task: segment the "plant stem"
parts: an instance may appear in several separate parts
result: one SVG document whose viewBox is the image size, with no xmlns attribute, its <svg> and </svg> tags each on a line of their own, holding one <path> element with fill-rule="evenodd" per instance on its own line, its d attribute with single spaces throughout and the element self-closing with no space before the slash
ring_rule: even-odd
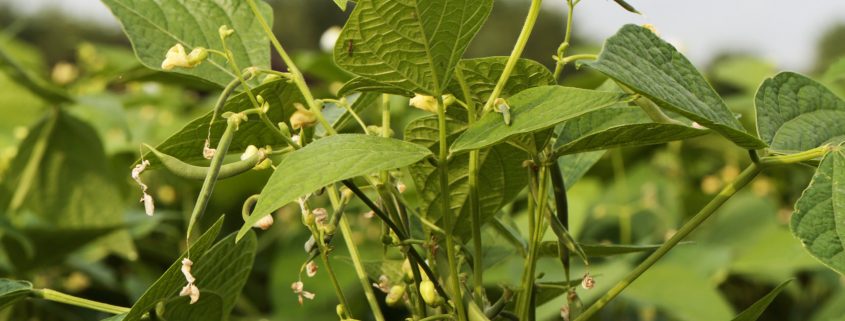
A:
<svg viewBox="0 0 845 321">
<path fill-rule="evenodd" d="M 335 130 L 322 114 L 321 107 L 317 105 L 313 95 L 304 79 L 304 76 L 284 49 L 268 24 L 266 20 L 260 12 L 254 0 L 246 0 L 258 22 L 273 45 L 275 49 L 286 65 L 293 81 L 302 94 L 309 107 L 309 110 L 314 113 L 318 120 L 325 129 L 328 134 L 331 135 L 337 134 Z"/>
<path fill-rule="evenodd" d="M 368 277 L 361 261 L 361 258 L 357 248 L 356 243 L 352 238 L 352 232 L 346 216 L 341 216 L 338 222 L 339 227 L 354 267 L 355 271 L 363 290 L 371 310 L 376 321 L 384 321 L 385 319 L 380 308 L 378 301 L 374 293 Z M 337 200 L 337 192 L 333 184 L 329 189 L 329 195 L 336 214 L 341 201 Z"/>
<path fill-rule="evenodd" d="M 726 186 L 703 208 L 677 231 L 675 234 L 642 262 L 622 280 L 620 281 L 579 316 L 575 321 L 582 321 L 587 320 L 601 309 L 619 294 L 660 259 L 708 218 L 722 205 L 737 192 L 753 180 L 761 172 L 761 167 L 756 164 L 752 163 L 731 183 Z"/>
<path fill-rule="evenodd" d="M 820 158 L 833 149 L 833 147 L 829 145 L 825 145 L 813 149 L 798 153 L 786 155 L 770 156 L 760 158 L 759 161 L 760 166 L 765 168 L 774 166 L 798 163 L 815 159 Z"/>
<path fill-rule="evenodd" d="M 238 121 L 233 118 L 227 119 L 227 126 L 217 145 L 216 150 L 210 164 L 208 173 L 207 173 L 190 218 L 186 234 L 186 240 L 190 245 L 190 236 L 194 226 L 199 216 L 203 214 L 213 191 L 223 161 L 238 125 Z M 190 246 L 187 248 L 190 250 Z"/>
<path fill-rule="evenodd" d="M 520 320 L 530 320 L 530 316 L 533 312 L 534 307 L 531 306 L 531 299 L 533 295 L 537 256 L 540 243 L 546 226 L 543 223 L 543 214 L 546 209 L 547 195 L 547 166 L 543 164 L 540 168 L 538 175 L 537 202 L 534 207 L 535 213 L 529 212 L 535 219 L 534 225 L 530 235 L 529 253 L 526 262 L 527 266 L 524 271 L 522 287 L 524 291 L 520 294 L 516 312 L 520 315 Z M 529 195 L 530 199 L 533 196 Z"/>
<path fill-rule="evenodd" d="M 475 303 L 480 306 L 484 306 L 485 293 L 483 282 L 483 251 L 481 237 L 481 227 L 482 223 L 479 203 L 478 186 L 479 161 L 480 153 L 478 149 L 469 151 L 468 178 L 469 192 L 468 199 L 471 222 L 471 232 L 473 243 L 473 286 Z M 473 126 L 478 116 L 474 100 L 461 70 L 457 68 L 455 74 L 456 79 L 460 86 L 466 103 L 468 127 Z"/>
<path fill-rule="evenodd" d="M 321 241 L 317 242 L 321 244 L 320 255 L 331 281 L 334 288 L 340 304 L 343 306 L 346 313 L 348 317 L 349 314 L 349 305 L 343 293 L 342 288 L 331 265 L 328 255 L 329 251 L 328 247 Z"/>
<path fill-rule="evenodd" d="M 491 110 L 495 101 L 502 92 L 518 60 L 521 56 L 527 42 L 529 38 L 541 9 L 542 0 L 532 0 L 531 3 L 528 14 L 516 43 L 501 75 L 488 100 L 485 104 L 482 110 L 485 112 Z"/>
<path fill-rule="evenodd" d="M 673 119 L 669 117 L 652 101 L 645 97 L 639 97 L 634 101 L 654 122 L 667 124 L 684 125 L 683 123 L 677 120 Z M 626 92 L 630 92 L 630 90 L 625 90 Z"/>
<path fill-rule="evenodd" d="M 95 301 L 90 300 L 74 296 L 49 289 L 34 289 L 32 292 L 34 297 L 75 306 L 81 307 L 112 314 L 121 314 L 129 312 L 129 308 L 117 306 Z"/>
<path fill-rule="evenodd" d="M 566 186 L 562 172 L 559 165 L 556 161 L 555 163 L 550 165 L 550 173 L 555 201 L 555 206 L 558 218 L 564 228 L 569 229 L 569 222 L 568 203 Z M 568 248 L 559 246 L 560 258 L 564 271 L 567 284 L 570 280 L 570 252 Z"/>
<path fill-rule="evenodd" d="M 563 59 L 564 56 L 570 44 L 572 26 L 575 4 L 570 0 L 566 0 L 568 8 L 565 35 L 564 40 L 558 50 L 557 57 L 557 61 L 553 75 L 555 80 L 559 79 L 560 76 L 566 64 Z"/>
<path fill-rule="evenodd" d="M 451 296 L 457 315 L 459 321 L 465 321 L 467 317 L 461 293 L 461 288 L 459 278 L 459 268 L 457 265 L 453 234 L 453 220 L 450 203 L 448 200 L 449 194 L 448 161 L 448 149 L 445 107 L 442 96 L 438 95 L 437 100 L 439 143 L 438 165 L 440 174 L 440 181 L 441 195 L 444 195 L 441 204 L 441 213 L 444 224 L 447 258 L 450 274 L 448 279 Z"/>
</svg>

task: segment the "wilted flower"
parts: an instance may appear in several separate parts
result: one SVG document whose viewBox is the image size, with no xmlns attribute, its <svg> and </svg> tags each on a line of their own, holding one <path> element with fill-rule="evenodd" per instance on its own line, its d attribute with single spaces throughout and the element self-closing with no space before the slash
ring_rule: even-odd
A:
<svg viewBox="0 0 845 321">
<path fill-rule="evenodd" d="M 274 220 L 271 213 L 271 215 L 267 215 L 258 220 L 253 226 L 253 228 L 258 228 L 262 230 L 266 230 L 270 228 L 274 223 Z"/>
<path fill-rule="evenodd" d="M 322 226 L 327 224 L 328 222 L 328 214 L 326 209 L 324 208 L 316 208 L 312 210 L 314 217 L 314 219 L 315 223 L 319 225 L 317 226 Z"/>
<path fill-rule="evenodd" d="M 312 260 L 313 261 L 309 261 L 306 266 L 306 273 L 308 277 L 313 277 L 316 275 L 318 268 L 317 263 Z"/>
<path fill-rule="evenodd" d="M 146 215 L 153 216 L 155 207 L 153 197 L 147 193 L 148 186 L 141 181 L 140 175 L 150 164 L 148 160 L 143 160 L 142 162 L 134 167 L 131 172 L 131 177 L 139 184 L 142 189 L 143 196 L 140 200 L 140 202 L 144 203 L 145 211 Z"/>
<path fill-rule="evenodd" d="M 309 110 L 299 103 L 295 103 L 294 106 L 297 110 L 290 118 L 291 127 L 295 130 L 306 127 L 310 127 L 317 123 L 317 118 L 315 114 Z"/>
<path fill-rule="evenodd" d="M 210 147 L 210 144 L 208 139 L 206 139 L 204 144 L 203 151 L 203 157 L 206 159 L 212 159 L 216 153 L 216 149 Z"/>
<path fill-rule="evenodd" d="M 193 263 L 189 258 L 185 258 L 180 262 L 182 263 L 181 270 L 181 271 L 185 277 L 187 282 L 190 283 L 194 283 L 196 280 L 194 276 L 192 275 L 191 271 Z"/>
<path fill-rule="evenodd" d="M 404 183 L 401 182 L 397 182 L 396 187 L 399 192 L 400 193 L 404 193 L 406 191 L 407 187 Z"/>
<path fill-rule="evenodd" d="M 588 271 L 584 276 L 582 280 L 581 287 L 587 290 L 588 290 L 592 289 L 595 285 L 595 281 Z"/>
<path fill-rule="evenodd" d="M 364 212 L 363 216 L 368 219 L 370 219 L 374 217 L 375 216 L 375 212 L 373 211 L 369 211 L 365 213 Z"/>
<path fill-rule="evenodd" d="M 190 304 L 193 304 L 197 302 L 199 298 L 200 294 L 200 292 L 198 288 L 193 283 L 189 283 L 184 287 L 183 287 L 179 294 L 181 296 L 189 296 L 190 298 Z"/>
<path fill-rule="evenodd" d="M 377 283 L 373 283 L 372 285 L 373 287 L 378 289 L 385 293 L 388 293 L 390 289 L 390 282 L 389 278 L 385 275 L 380 275 L 379 278 L 379 282 Z"/>
<path fill-rule="evenodd" d="M 301 281 L 297 281 L 297 282 L 292 283 L 291 288 L 292 289 L 294 293 L 298 295 L 298 301 L 301 306 L 303 303 L 303 298 L 311 300 L 313 300 L 316 294 L 303 290 L 304 285 Z"/>
</svg>

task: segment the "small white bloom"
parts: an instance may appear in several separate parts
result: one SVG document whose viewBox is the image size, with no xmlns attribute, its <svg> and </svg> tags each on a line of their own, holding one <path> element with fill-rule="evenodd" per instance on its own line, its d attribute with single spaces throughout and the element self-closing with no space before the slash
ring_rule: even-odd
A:
<svg viewBox="0 0 845 321">
<path fill-rule="evenodd" d="M 245 160 L 253 156 L 257 153 L 258 153 L 258 149 L 257 147 L 253 145 L 249 145 L 244 152 L 240 157 L 241 160 Z"/>
<path fill-rule="evenodd" d="M 312 260 L 311 262 L 310 260 L 306 266 L 306 273 L 308 277 L 313 277 L 316 275 L 318 268 L 317 263 Z"/>
<path fill-rule="evenodd" d="M 154 214 L 155 208 L 154 201 L 151 195 L 150 195 L 145 192 L 144 192 L 142 197 L 140 201 L 144 203 L 145 213 L 149 216 L 153 216 Z"/>
<path fill-rule="evenodd" d="M 219 36 L 224 39 L 232 35 L 235 31 L 228 26 L 226 25 L 221 25 L 218 30 Z"/>
<path fill-rule="evenodd" d="M 272 214 L 271 215 L 267 215 L 263 217 L 259 220 L 253 225 L 253 228 L 258 228 L 262 230 L 266 230 L 270 228 L 274 223 L 274 220 Z"/>
<path fill-rule="evenodd" d="M 179 295 L 182 296 L 189 296 L 190 298 L 190 304 L 193 304 L 197 302 L 200 296 L 200 292 L 198 288 L 193 283 L 189 283 L 184 287 L 182 289 Z"/>
<path fill-rule="evenodd" d="M 161 65 L 161 69 L 166 70 L 171 70 L 176 67 L 189 68 L 193 68 L 201 63 L 208 55 L 207 49 L 200 47 L 193 49 L 189 54 L 181 44 L 176 44 L 167 51 L 166 56 Z"/>
<path fill-rule="evenodd" d="M 437 101 L 435 97 L 425 95 L 415 94 L 415 96 L 409 100 L 409 105 L 416 108 L 429 112 L 433 113 L 437 113 Z"/>
<path fill-rule="evenodd" d="M 206 159 L 212 159 L 216 153 L 216 149 L 210 147 L 210 144 L 208 139 L 206 139 L 205 142 L 203 149 L 203 157 Z"/>
<path fill-rule="evenodd" d="M 304 285 L 301 281 L 297 281 L 297 282 L 292 283 L 291 288 L 292 289 L 294 293 L 298 295 L 298 301 L 301 306 L 303 303 L 303 298 L 311 300 L 313 300 L 316 294 L 303 290 Z"/>
<path fill-rule="evenodd" d="M 320 39 L 320 48 L 325 52 L 332 52 L 342 30 L 339 26 L 332 26 L 325 31 L 322 35 Z"/>
<path fill-rule="evenodd" d="M 181 267 L 181 271 L 185 277 L 187 282 L 187 283 L 191 284 L 195 282 L 196 280 L 194 276 L 192 275 L 191 271 L 193 263 L 189 258 L 184 258 L 181 262 L 182 266 Z"/>
<path fill-rule="evenodd" d="M 407 187 L 404 183 L 400 182 L 399 181 L 396 185 L 396 187 L 399 192 L 400 193 L 404 193 L 406 191 Z"/>
</svg>

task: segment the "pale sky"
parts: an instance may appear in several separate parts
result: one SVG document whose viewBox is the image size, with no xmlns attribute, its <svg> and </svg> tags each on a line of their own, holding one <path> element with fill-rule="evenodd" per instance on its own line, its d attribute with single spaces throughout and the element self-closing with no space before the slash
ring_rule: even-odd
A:
<svg viewBox="0 0 845 321">
<path fill-rule="evenodd" d="M 618 7 L 612 0 L 582 0 L 575 12 L 575 33 L 598 42 L 611 35 L 624 23 L 653 24 L 665 39 L 679 45 L 696 66 L 706 64 L 717 54 L 726 50 L 746 52 L 767 58 L 781 69 L 801 71 L 811 66 L 815 56 L 815 46 L 824 29 L 837 22 L 845 22 L 845 1 L 835 0 L 627 0 L 645 15 L 640 16 L 631 14 Z M 75 16 L 98 21 L 116 27 L 116 22 L 104 5 L 98 0 L 11 0 L 16 7 L 28 12 L 51 6 Z M 550 7 L 562 7 L 565 0 L 546 0 L 544 4 Z M 515 29 L 522 23 L 516 22 Z M 313 1 L 331 1 L 327 0 L 308 0 Z"/>
</svg>

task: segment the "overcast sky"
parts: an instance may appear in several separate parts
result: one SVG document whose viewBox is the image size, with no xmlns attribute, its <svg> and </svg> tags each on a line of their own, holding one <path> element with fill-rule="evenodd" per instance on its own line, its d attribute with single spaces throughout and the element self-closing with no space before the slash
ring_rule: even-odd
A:
<svg viewBox="0 0 845 321">
<path fill-rule="evenodd" d="M 706 64 L 716 54 L 725 50 L 747 52 L 767 58 L 781 69 L 802 70 L 810 67 L 815 56 L 815 46 L 824 29 L 837 22 L 845 23 L 845 1 L 837 0 L 627 0 L 645 15 L 639 16 L 624 11 L 611 0 L 582 0 L 576 9 L 575 30 L 580 35 L 599 41 L 611 35 L 625 23 L 653 23 L 664 38 L 681 45 L 682 50 L 698 65 Z M 76 16 L 99 21 L 115 27 L 116 22 L 107 9 L 97 0 L 11 0 L 16 7 L 30 13 L 47 6 L 58 7 L 63 11 Z M 545 0 L 547 6 L 561 7 L 565 0 Z"/>
</svg>

